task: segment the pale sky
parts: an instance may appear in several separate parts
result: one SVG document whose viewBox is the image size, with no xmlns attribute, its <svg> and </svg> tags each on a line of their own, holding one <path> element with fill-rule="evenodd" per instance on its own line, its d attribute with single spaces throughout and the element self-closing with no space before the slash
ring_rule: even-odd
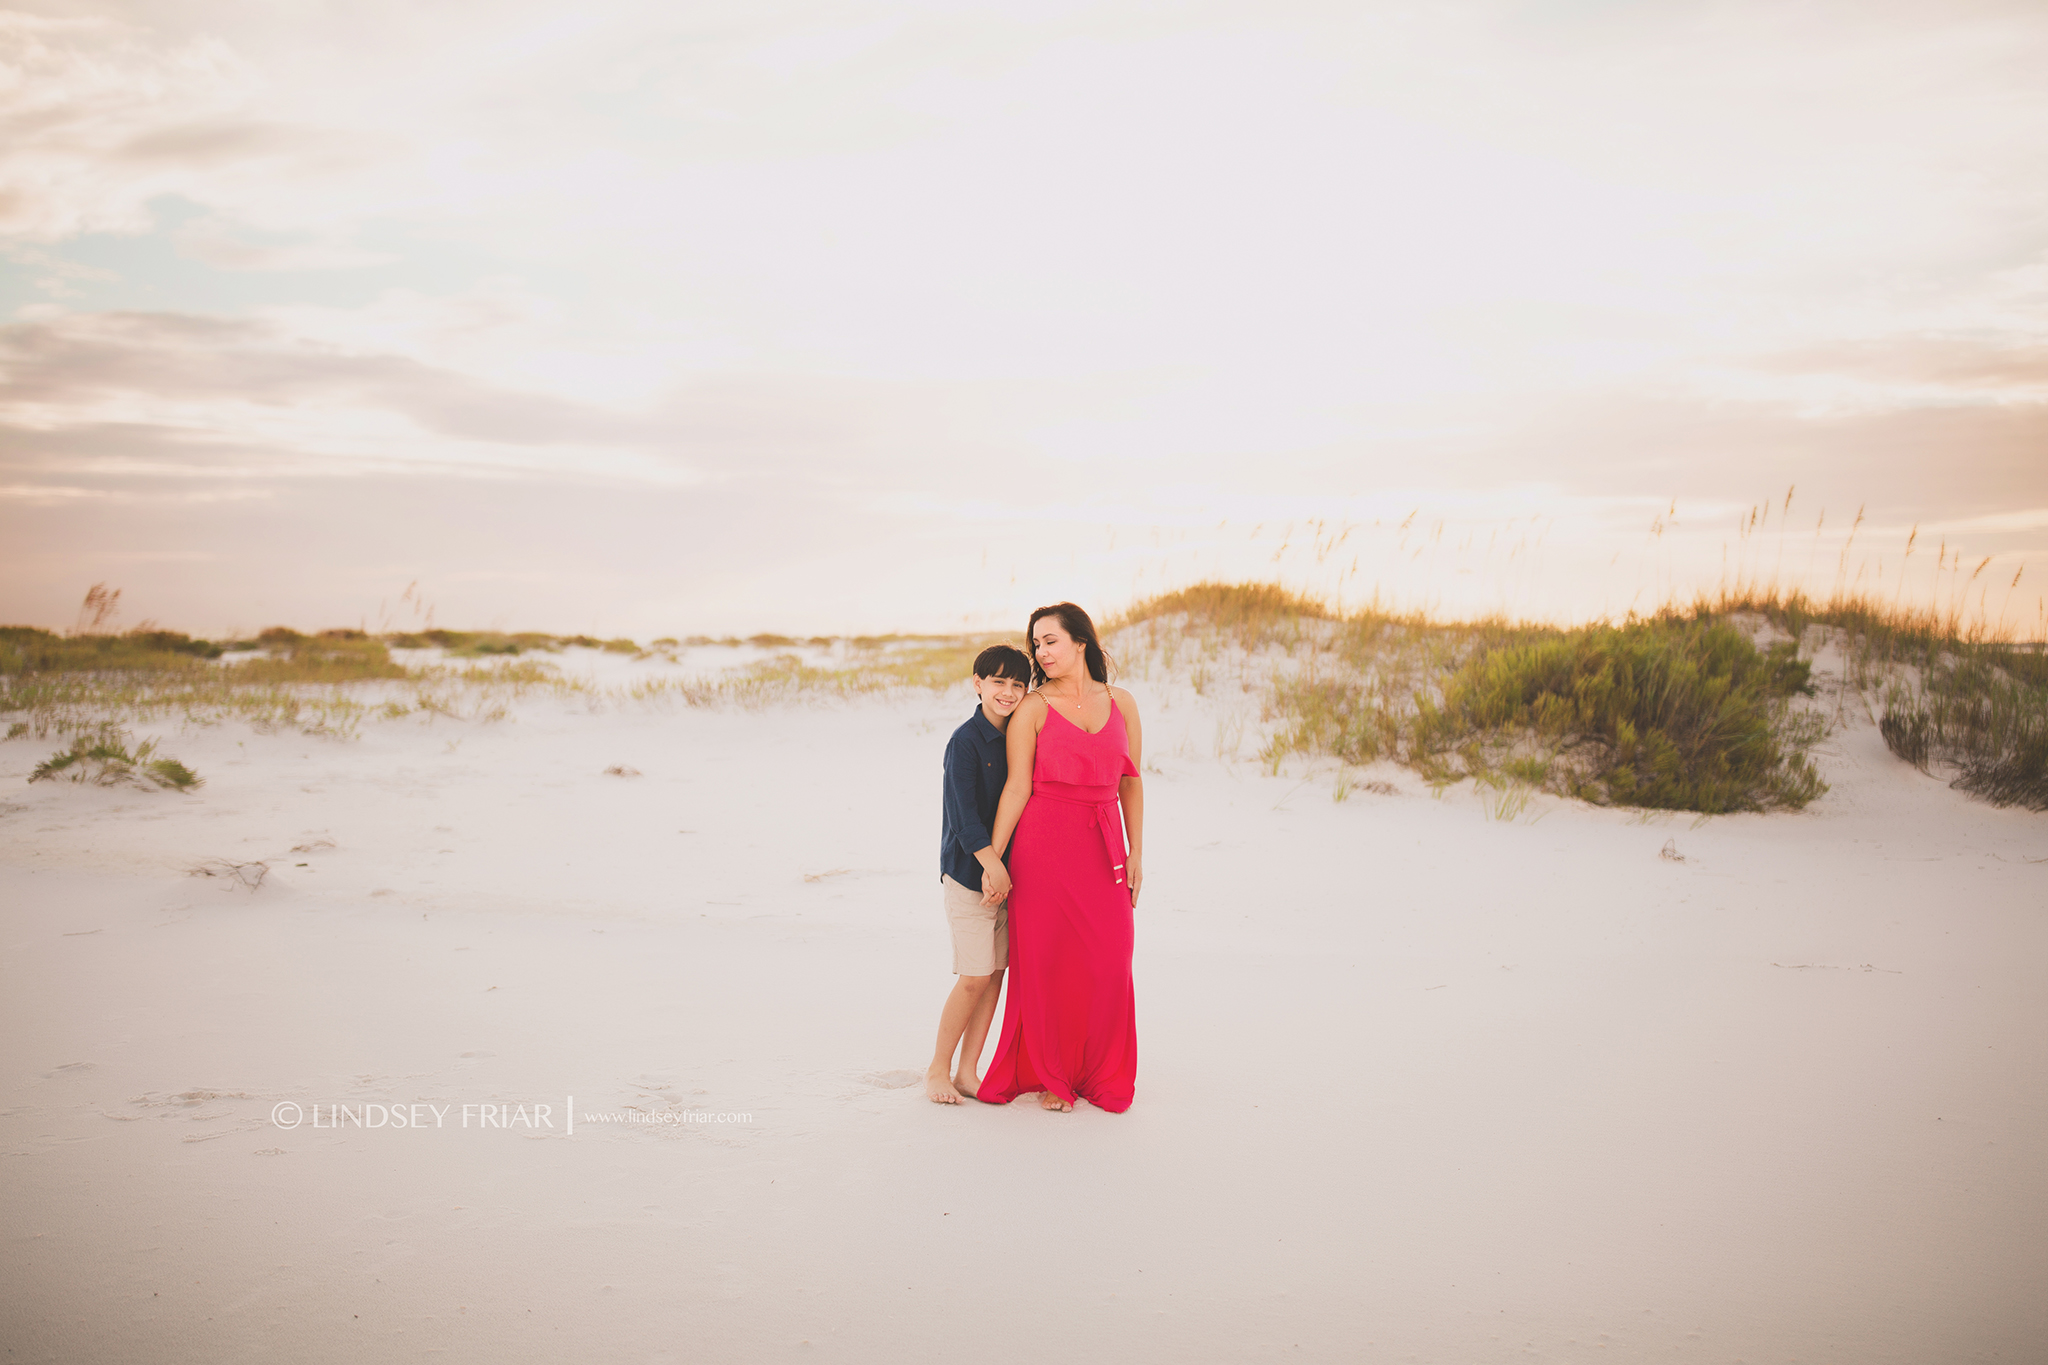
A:
<svg viewBox="0 0 2048 1365">
<path fill-rule="evenodd" d="M 1583 619 L 1714 586 L 1724 563 L 1826 591 L 1839 578 L 1915 602 L 1962 600 L 2034 632 L 2048 571 L 2048 5 L 1944 0 L 1834 3 L 905 3 L 154 2 L 20 6 L 0 15 L 0 621 L 68 627 L 89 584 L 121 586 L 129 616 L 206 634 L 271 625 L 412 624 L 398 597 L 416 581 L 442 625 L 620 633 L 839 632 L 1014 626 L 1038 602 L 1069 597 L 1102 610 L 1198 577 L 1269 577 L 1354 600 Z"/>
</svg>

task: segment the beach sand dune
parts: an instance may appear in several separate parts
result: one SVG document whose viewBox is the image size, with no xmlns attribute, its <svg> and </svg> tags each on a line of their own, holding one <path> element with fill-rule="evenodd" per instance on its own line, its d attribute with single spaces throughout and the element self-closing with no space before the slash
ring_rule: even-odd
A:
<svg viewBox="0 0 2048 1365">
<path fill-rule="evenodd" d="M 47 745 L 0 746 L 0 932 L 5 932 L 4 1329 L 9 1361 L 627 1360 L 1248 1359 L 2022 1361 L 2048 1343 L 2042 1228 L 2048 1227 L 2048 823 L 1973 803 L 1891 758 L 1868 726 L 1839 731 L 1820 755 L 1832 792 L 1800 815 L 1655 818 L 1540 798 L 1515 822 L 1489 820 L 1468 787 L 1435 799 L 1409 774 L 1334 803 L 1327 780 L 1217 758 L 1213 708 L 1149 690 L 1151 825 L 1136 967 L 1142 1060 L 1130 1113 L 929 1105 L 917 1084 L 949 976 L 935 870 L 939 757 L 966 694 L 752 711 L 606 712 L 522 702 L 508 724 L 385 722 L 348 744 L 218 726 L 167 745 L 208 780 L 188 796 L 23 781 Z M 259 886 L 189 872 L 206 859 L 267 865 Z"/>
</svg>

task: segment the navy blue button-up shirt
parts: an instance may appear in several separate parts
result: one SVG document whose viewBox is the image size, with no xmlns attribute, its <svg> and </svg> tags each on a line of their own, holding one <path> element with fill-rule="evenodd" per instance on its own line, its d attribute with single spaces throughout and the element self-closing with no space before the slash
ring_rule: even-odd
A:
<svg viewBox="0 0 2048 1365">
<path fill-rule="evenodd" d="M 942 837 L 940 871 L 968 889 L 982 890 L 983 868 L 974 853 L 992 844 L 992 828 L 1007 775 L 1007 755 L 1004 733 L 990 722 L 978 704 L 972 716 L 955 730 L 948 743 L 944 761 Z"/>
</svg>

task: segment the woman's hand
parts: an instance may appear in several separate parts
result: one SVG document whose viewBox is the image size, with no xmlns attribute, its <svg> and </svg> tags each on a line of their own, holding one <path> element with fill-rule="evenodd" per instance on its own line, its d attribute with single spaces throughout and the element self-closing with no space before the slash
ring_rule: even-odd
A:
<svg viewBox="0 0 2048 1365">
<path fill-rule="evenodd" d="M 1131 771 L 1118 780 L 1118 793 L 1127 850 L 1125 876 L 1134 910 L 1142 885 L 1143 876 L 1141 851 L 1144 825 L 1144 806 L 1142 746 L 1142 727 L 1135 700 L 1125 689 L 1112 687 L 1111 692 L 1112 703 L 1122 714 L 1126 731 L 1127 754 Z"/>
</svg>

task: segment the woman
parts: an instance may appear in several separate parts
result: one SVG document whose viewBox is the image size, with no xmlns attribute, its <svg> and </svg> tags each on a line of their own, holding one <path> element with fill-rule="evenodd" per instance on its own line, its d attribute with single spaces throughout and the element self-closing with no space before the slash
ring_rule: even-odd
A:
<svg viewBox="0 0 2048 1365">
<path fill-rule="evenodd" d="M 977 1097 L 996 1104 L 1036 1090 L 1047 1110 L 1071 1111 L 1077 1096 L 1114 1113 L 1128 1109 L 1135 1089 L 1136 1044 L 1132 980 L 1133 912 L 1142 882 L 1143 783 L 1140 775 L 1141 727 L 1134 698 L 1108 682 L 1108 664 L 1090 617 L 1073 603 L 1062 603 L 1033 612 L 1028 629 L 1036 689 L 1014 712 L 1006 732 L 1008 773 L 991 836 L 997 853 L 1009 850 L 1010 989 L 997 1050 Z"/>
</svg>

